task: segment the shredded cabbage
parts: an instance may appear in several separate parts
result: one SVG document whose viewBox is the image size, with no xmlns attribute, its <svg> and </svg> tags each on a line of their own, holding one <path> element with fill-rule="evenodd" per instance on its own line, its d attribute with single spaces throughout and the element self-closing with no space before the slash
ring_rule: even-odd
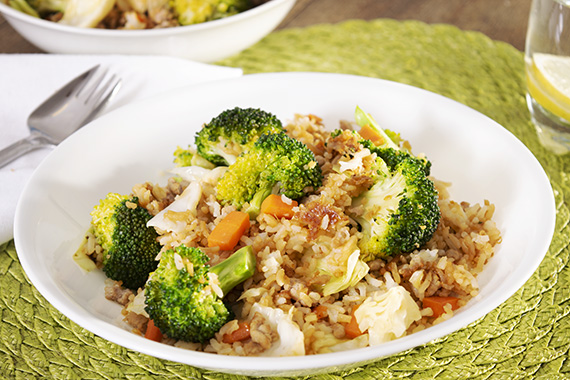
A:
<svg viewBox="0 0 570 380">
<path fill-rule="evenodd" d="M 215 184 L 227 170 L 227 167 L 221 166 L 211 169 L 206 168 L 199 166 L 195 165 L 193 166 L 175 167 L 170 170 L 170 173 L 174 174 L 189 182 L 198 181 Z"/>
<path fill-rule="evenodd" d="M 126 0 L 126 1 L 130 6 L 132 9 L 139 13 L 143 13 L 147 11 L 147 1 L 145 0 Z"/>
<path fill-rule="evenodd" d="M 96 265 L 93 260 L 89 257 L 85 251 L 85 247 L 87 243 L 87 237 L 84 237 L 80 246 L 77 250 L 73 255 L 73 259 L 79 266 L 82 269 L 86 272 L 89 272 L 96 269 Z"/>
<path fill-rule="evenodd" d="M 370 346 L 377 345 L 400 337 L 405 335 L 408 328 L 414 321 L 421 319 L 421 314 L 420 309 L 407 290 L 401 286 L 397 286 L 390 288 L 387 292 L 379 291 L 375 292 L 364 301 L 354 313 L 354 315 L 358 323 L 360 331 L 364 332 L 368 331 Z"/>
<path fill-rule="evenodd" d="M 293 307 L 287 315 L 283 310 L 260 305 L 257 303 L 252 306 L 251 314 L 260 313 L 270 325 L 272 329 L 277 331 L 279 337 L 277 341 L 272 344 L 273 345 L 259 356 L 281 357 L 282 356 L 298 356 L 305 355 L 304 336 L 299 327 L 292 319 L 292 315 Z"/>
<path fill-rule="evenodd" d="M 173 212 L 189 212 L 193 215 L 196 215 L 198 202 L 199 202 L 202 196 L 202 188 L 199 182 L 191 182 L 185 190 L 170 205 L 160 212 L 147 222 L 147 227 L 155 227 L 163 231 L 178 231 L 186 225 L 185 221 L 170 219 L 167 214 Z"/>
<path fill-rule="evenodd" d="M 343 275 L 339 277 L 334 277 L 326 283 L 323 289 L 323 294 L 327 296 L 341 291 L 357 284 L 360 280 L 366 276 L 369 270 L 369 266 L 360 259 L 360 250 L 356 249 L 349 257 L 347 261 L 346 268 Z M 323 272 L 327 272 L 326 268 L 320 268 Z"/>
<path fill-rule="evenodd" d="M 146 305 L 145 300 L 145 292 L 140 290 L 134 298 L 132 302 L 127 305 L 126 310 L 146 317 L 149 318 L 149 316 L 145 309 Z"/>
<path fill-rule="evenodd" d="M 168 214 L 172 212 L 180 213 L 187 212 L 195 216 L 197 212 L 197 207 L 203 193 L 202 184 L 215 184 L 228 168 L 222 166 L 212 169 L 207 169 L 197 166 L 187 166 L 185 167 L 179 167 L 171 169 L 170 172 L 177 175 L 183 179 L 190 182 L 186 189 L 167 207 L 160 212 L 147 222 L 147 227 L 155 227 L 163 231 L 174 232 L 178 232 L 186 226 L 185 220 L 176 220 L 176 218 L 169 218 Z"/>
<path fill-rule="evenodd" d="M 89 28 L 96 27 L 106 16 L 111 10 L 115 4 L 115 0 L 91 0 L 87 1 L 83 0 L 69 0 L 62 18 L 59 23 L 73 26 Z"/>
</svg>

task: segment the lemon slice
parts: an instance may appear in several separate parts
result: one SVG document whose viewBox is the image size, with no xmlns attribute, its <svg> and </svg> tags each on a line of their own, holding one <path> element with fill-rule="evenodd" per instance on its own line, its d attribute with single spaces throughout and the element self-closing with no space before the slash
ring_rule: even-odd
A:
<svg viewBox="0 0 570 380">
<path fill-rule="evenodd" d="M 533 56 L 532 64 L 527 67 L 527 82 L 529 91 L 533 98 L 543 107 L 555 115 L 564 119 L 570 122 L 570 57 L 557 56 L 552 54 L 536 53 Z"/>
<path fill-rule="evenodd" d="M 115 0 L 69 0 L 62 18 L 58 23 L 74 26 L 88 28 L 92 28 L 98 25 L 111 10 L 115 4 Z"/>
</svg>

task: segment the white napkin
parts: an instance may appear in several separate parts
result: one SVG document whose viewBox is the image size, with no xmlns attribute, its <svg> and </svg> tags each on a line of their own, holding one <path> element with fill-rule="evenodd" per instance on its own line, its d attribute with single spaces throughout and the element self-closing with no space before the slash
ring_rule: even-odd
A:
<svg viewBox="0 0 570 380">
<path fill-rule="evenodd" d="M 28 135 L 29 131 L 26 122 L 28 115 L 51 94 L 73 78 L 97 64 L 122 78 L 122 84 L 118 93 L 102 112 L 106 113 L 124 104 L 158 94 L 165 91 L 202 82 L 235 77 L 242 75 L 241 69 L 228 68 L 189 61 L 178 58 L 155 56 L 111 56 L 32 54 L 0 54 L 0 149 Z M 13 238 L 13 224 L 17 201 L 26 183 L 35 169 L 53 148 L 42 148 L 28 154 L 0 169 L 0 244 Z"/>
</svg>

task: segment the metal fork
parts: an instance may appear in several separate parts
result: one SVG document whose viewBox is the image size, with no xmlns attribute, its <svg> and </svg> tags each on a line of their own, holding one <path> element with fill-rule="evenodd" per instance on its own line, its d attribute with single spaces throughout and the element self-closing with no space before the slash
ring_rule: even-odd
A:
<svg viewBox="0 0 570 380">
<path fill-rule="evenodd" d="M 97 65 L 77 77 L 56 92 L 33 111 L 28 118 L 27 123 L 30 130 L 30 135 L 0 150 L 0 167 L 4 166 L 15 159 L 37 148 L 57 145 L 74 132 L 94 118 L 104 106 L 120 88 L 121 79 L 113 74 L 107 80 L 107 71 L 99 72 L 99 65 Z"/>
</svg>

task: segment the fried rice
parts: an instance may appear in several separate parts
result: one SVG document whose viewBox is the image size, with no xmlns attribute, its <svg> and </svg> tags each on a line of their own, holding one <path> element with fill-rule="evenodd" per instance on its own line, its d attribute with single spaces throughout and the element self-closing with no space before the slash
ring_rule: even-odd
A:
<svg viewBox="0 0 570 380">
<path fill-rule="evenodd" d="M 249 356 L 310 355 L 345 350 L 377 344 L 404 336 L 429 327 L 453 317 L 454 308 L 463 306 L 478 293 L 477 276 L 494 254 L 495 247 L 501 242 L 501 235 L 493 219 L 495 206 L 486 199 L 481 205 L 451 200 L 448 191 L 451 184 L 432 178 L 438 191 L 441 221 L 431 240 L 424 246 L 412 252 L 367 262 L 369 269 L 365 277 L 355 285 L 341 291 L 328 294 L 318 289 L 337 274 L 317 275 L 316 265 L 322 257 L 346 265 L 347 256 L 356 250 L 361 233 L 348 215 L 352 198 L 371 186 L 366 176 L 343 176 L 332 169 L 343 149 L 352 143 L 350 139 L 331 141 L 331 134 L 319 117 L 312 115 L 296 115 L 285 127 L 288 134 L 304 143 L 313 151 L 324 175 L 323 186 L 315 193 L 302 200 L 291 219 L 278 219 L 268 214 L 260 214 L 235 248 L 251 245 L 257 257 L 257 269 L 255 274 L 225 297 L 233 305 L 236 318 L 224 325 L 214 338 L 203 344 L 174 341 L 164 336 L 163 343 L 217 354 Z M 184 212 L 166 214 L 179 226 L 174 231 L 163 233 L 158 238 L 164 250 L 183 244 L 190 247 L 200 247 L 210 258 L 209 265 L 215 265 L 233 253 L 206 246 L 209 234 L 224 216 L 236 209 L 232 206 L 222 206 L 215 197 L 216 175 L 209 180 L 202 184 L 202 196 L 195 214 Z M 144 334 L 149 317 L 144 311 L 144 293 L 140 288 L 138 293 L 122 289 L 120 284 L 109 280 L 105 297 L 124 305 L 123 314 L 135 333 Z M 145 183 L 134 186 L 132 192 L 152 215 L 156 215 L 180 195 L 188 183 L 172 177 L 165 186 Z M 456 307 L 445 305 L 441 314 L 435 316 L 432 308 L 423 306 L 427 297 L 455 297 L 457 301 Z M 240 321 L 248 320 L 250 335 L 246 340 L 226 342 L 224 336 L 238 330 Z M 87 252 L 95 261 L 101 251 L 93 236 L 88 236 Z M 382 313 L 365 314 L 365 305 L 370 305 L 384 308 Z M 359 335 L 349 334 L 347 327 L 357 319 Z M 352 129 L 351 123 L 341 122 L 341 129 Z M 359 164 L 365 170 L 368 163 L 364 160 Z M 277 326 L 276 318 L 288 324 Z"/>
</svg>

